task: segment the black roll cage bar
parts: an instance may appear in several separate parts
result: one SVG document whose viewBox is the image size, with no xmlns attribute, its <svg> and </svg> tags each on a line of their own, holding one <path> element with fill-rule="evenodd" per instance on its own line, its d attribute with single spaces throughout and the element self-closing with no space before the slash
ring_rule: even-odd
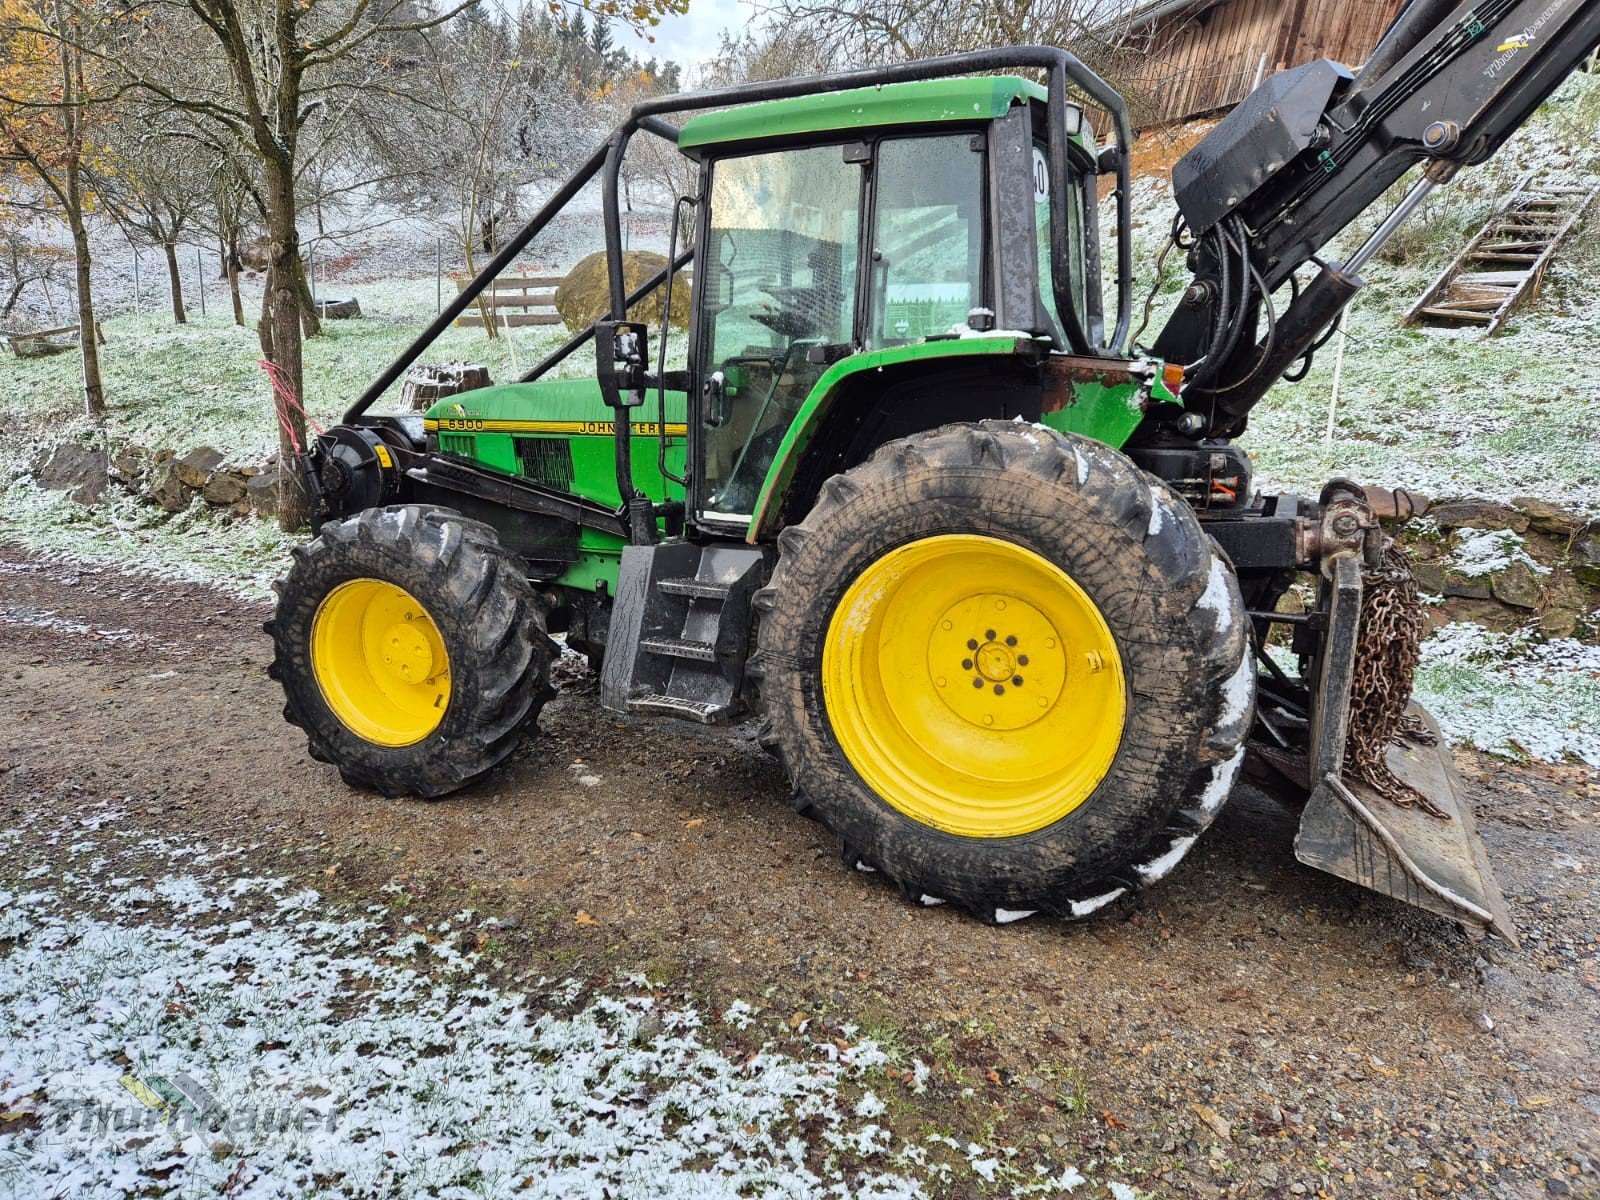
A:
<svg viewBox="0 0 1600 1200">
<path fill-rule="evenodd" d="M 1130 192 L 1131 123 L 1122 96 L 1070 52 L 1053 47 L 1035 45 L 975 51 L 892 65 L 678 94 L 641 101 L 599 147 L 394 362 L 383 371 L 344 414 L 345 423 L 356 422 L 571 200 L 602 169 L 604 232 L 612 320 L 625 320 L 628 307 L 648 293 L 691 256 L 689 250 L 630 293 L 625 283 L 618 192 L 621 164 L 633 134 L 641 129 L 677 144 L 680 131 L 661 115 L 874 86 L 1020 68 L 1045 70 L 1049 121 L 1050 242 L 1053 290 L 1065 335 L 1072 352 L 1110 357 L 1120 355 L 1127 340 L 1132 314 L 1132 240 Z M 1106 341 L 1103 318 L 1091 312 L 1086 330 L 1071 293 L 1071 249 L 1068 225 L 1067 136 L 1063 120 L 1070 82 L 1111 115 L 1117 142 L 1118 304 L 1114 335 Z M 523 378 L 535 380 L 594 337 L 593 324 L 553 352 Z M 627 443 L 625 413 L 618 416 L 619 443 Z M 625 451 L 619 445 L 619 469 Z"/>
</svg>

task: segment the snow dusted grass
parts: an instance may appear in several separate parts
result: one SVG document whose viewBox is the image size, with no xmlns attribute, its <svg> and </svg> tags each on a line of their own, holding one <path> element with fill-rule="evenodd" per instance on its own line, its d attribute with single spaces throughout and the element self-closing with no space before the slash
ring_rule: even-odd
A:
<svg viewBox="0 0 1600 1200">
<path fill-rule="evenodd" d="M 286 568 L 290 548 L 301 539 L 300 535 L 285 534 L 269 521 L 230 518 L 197 501 L 188 511 L 172 516 L 120 494 L 91 510 L 69 500 L 62 494 L 40 490 L 29 479 L 19 478 L 0 488 L 0 539 L 13 539 L 41 553 L 125 569 L 131 574 L 215 585 L 249 600 L 269 599 L 271 582 Z"/>
<path fill-rule="evenodd" d="M 1600 648 L 1568 639 L 1539 642 L 1526 633 L 1495 633 L 1467 623 L 1454 623 L 1442 628 L 1423 645 L 1415 695 L 1438 719 L 1450 742 L 1503 756 L 1553 762 L 1574 758 L 1600 768 Z"/>
<path fill-rule="evenodd" d="M 255 332 L 214 314 L 179 327 L 162 315 L 129 316 L 106 321 L 107 345 L 101 349 L 108 406 L 107 430 L 114 439 L 180 452 L 208 444 L 241 461 L 259 461 L 278 447 L 267 379 L 256 363 L 262 357 Z M 349 288 L 366 306 L 371 292 L 374 315 L 351 321 L 326 321 L 324 335 L 305 342 L 306 404 L 312 419 L 329 425 L 410 342 L 434 314 L 432 277 Z M 93 428 L 79 414 L 81 370 L 74 354 L 39 360 L 0 359 L 0 387 L 8 426 L 17 425 L 4 439 L 8 457 L 28 442 L 39 446 Z M 425 356 L 430 361 L 468 360 L 485 363 L 496 381 L 512 380 L 568 336 L 558 328 L 516 329 L 491 340 L 480 330 L 451 327 Z M 564 365 L 571 374 L 592 370 L 592 361 L 579 352 Z"/>
<path fill-rule="evenodd" d="M 0 1115 L 0 1197 L 145 1195 L 543 1197 L 918 1197 L 937 1190 L 1059 1196 L 1087 1181 L 1075 1168 L 1036 1167 L 1027 1178 L 1010 1163 L 1015 1152 L 933 1135 L 905 1144 L 879 1122 L 888 1105 L 873 1091 L 890 1052 L 847 1026 L 838 1042 L 817 1032 L 798 1053 L 761 1042 L 759 1008 L 737 1000 L 717 1019 L 639 976 L 596 994 L 574 981 L 536 980 L 518 993 L 491 985 L 481 955 L 463 947 L 468 932 L 495 924 L 469 912 L 395 935 L 384 903 L 352 914 L 283 879 L 241 873 L 244 847 L 210 847 L 118 829 L 123 813 L 105 806 L 90 818 L 0 832 Z M 49 846 L 53 864 L 24 870 L 17 846 L 29 838 Z"/>
<path fill-rule="evenodd" d="M 106 321 L 108 343 L 102 350 L 109 409 L 104 434 L 80 415 L 81 375 L 76 355 L 36 360 L 0 359 L 0 536 L 37 549 L 178 579 L 206 581 L 256 599 L 284 565 L 293 536 L 281 534 L 269 521 L 227 519 L 201 505 L 174 518 L 111 491 L 108 502 L 88 509 L 36 488 L 26 474 L 35 457 L 64 439 L 100 439 L 180 452 L 211 445 L 236 463 L 260 463 L 278 448 L 267 378 L 256 365 L 261 353 L 253 332 L 213 313 L 212 317 L 177 327 L 162 315 L 129 316 Z M 326 334 L 305 343 L 308 414 L 321 425 L 331 425 L 377 374 L 400 354 L 434 313 L 434 280 L 430 277 L 351 286 L 369 316 L 353 321 L 326 322 Z M 468 360 L 485 363 L 496 381 L 514 380 L 569 336 L 562 328 L 536 327 L 504 331 L 492 341 L 481 330 L 450 328 L 424 357 L 426 361 Z M 582 349 L 555 370 L 556 378 L 592 374 L 592 354 Z M 669 366 L 681 361 L 687 344 L 681 332 L 669 344 Z M 394 410 L 398 385 L 378 411 Z"/>
</svg>

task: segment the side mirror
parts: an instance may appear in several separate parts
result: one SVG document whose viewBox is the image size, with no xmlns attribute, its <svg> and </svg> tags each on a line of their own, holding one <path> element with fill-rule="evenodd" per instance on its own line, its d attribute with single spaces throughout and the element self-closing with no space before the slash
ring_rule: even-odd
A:
<svg viewBox="0 0 1600 1200">
<path fill-rule="evenodd" d="M 595 324 L 597 377 L 605 403 L 614 408 L 629 408 L 643 405 L 648 357 L 648 326 L 643 322 L 602 320 Z"/>
</svg>

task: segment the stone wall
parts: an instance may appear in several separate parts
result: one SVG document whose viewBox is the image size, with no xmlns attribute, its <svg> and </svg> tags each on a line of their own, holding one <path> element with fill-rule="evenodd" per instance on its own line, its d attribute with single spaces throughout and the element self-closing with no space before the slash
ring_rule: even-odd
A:
<svg viewBox="0 0 1600 1200">
<path fill-rule="evenodd" d="M 115 488 L 170 513 L 185 511 L 198 499 L 212 507 L 239 516 L 275 517 L 279 476 L 276 454 L 261 464 L 229 464 L 221 452 L 205 445 L 181 454 L 172 450 L 154 449 L 131 443 L 90 445 L 76 440 L 63 442 L 36 456 L 29 470 L 41 488 L 66 492 L 72 499 L 87 506 L 102 502 Z"/>
<path fill-rule="evenodd" d="M 1545 636 L 1595 639 L 1600 630 L 1600 521 L 1594 521 L 1531 496 L 1504 503 L 1462 498 L 1436 503 L 1425 518 L 1408 523 L 1400 537 L 1412 558 L 1415 578 L 1427 601 L 1431 623 L 1470 620 L 1502 631 L 1534 623 Z"/>
</svg>

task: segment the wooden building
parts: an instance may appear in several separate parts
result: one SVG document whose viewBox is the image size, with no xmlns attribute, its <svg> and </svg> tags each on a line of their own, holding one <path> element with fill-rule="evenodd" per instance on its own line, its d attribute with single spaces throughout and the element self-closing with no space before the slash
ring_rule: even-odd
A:
<svg viewBox="0 0 1600 1200">
<path fill-rule="evenodd" d="M 1124 48 L 1108 72 L 1130 101 L 1136 123 L 1144 129 L 1220 112 L 1236 104 L 1268 74 L 1321 58 L 1332 58 L 1355 69 L 1366 59 L 1405 0 L 1155 0 L 1140 7 L 1118 22 L 1115 31 Z"/>
</svg>

